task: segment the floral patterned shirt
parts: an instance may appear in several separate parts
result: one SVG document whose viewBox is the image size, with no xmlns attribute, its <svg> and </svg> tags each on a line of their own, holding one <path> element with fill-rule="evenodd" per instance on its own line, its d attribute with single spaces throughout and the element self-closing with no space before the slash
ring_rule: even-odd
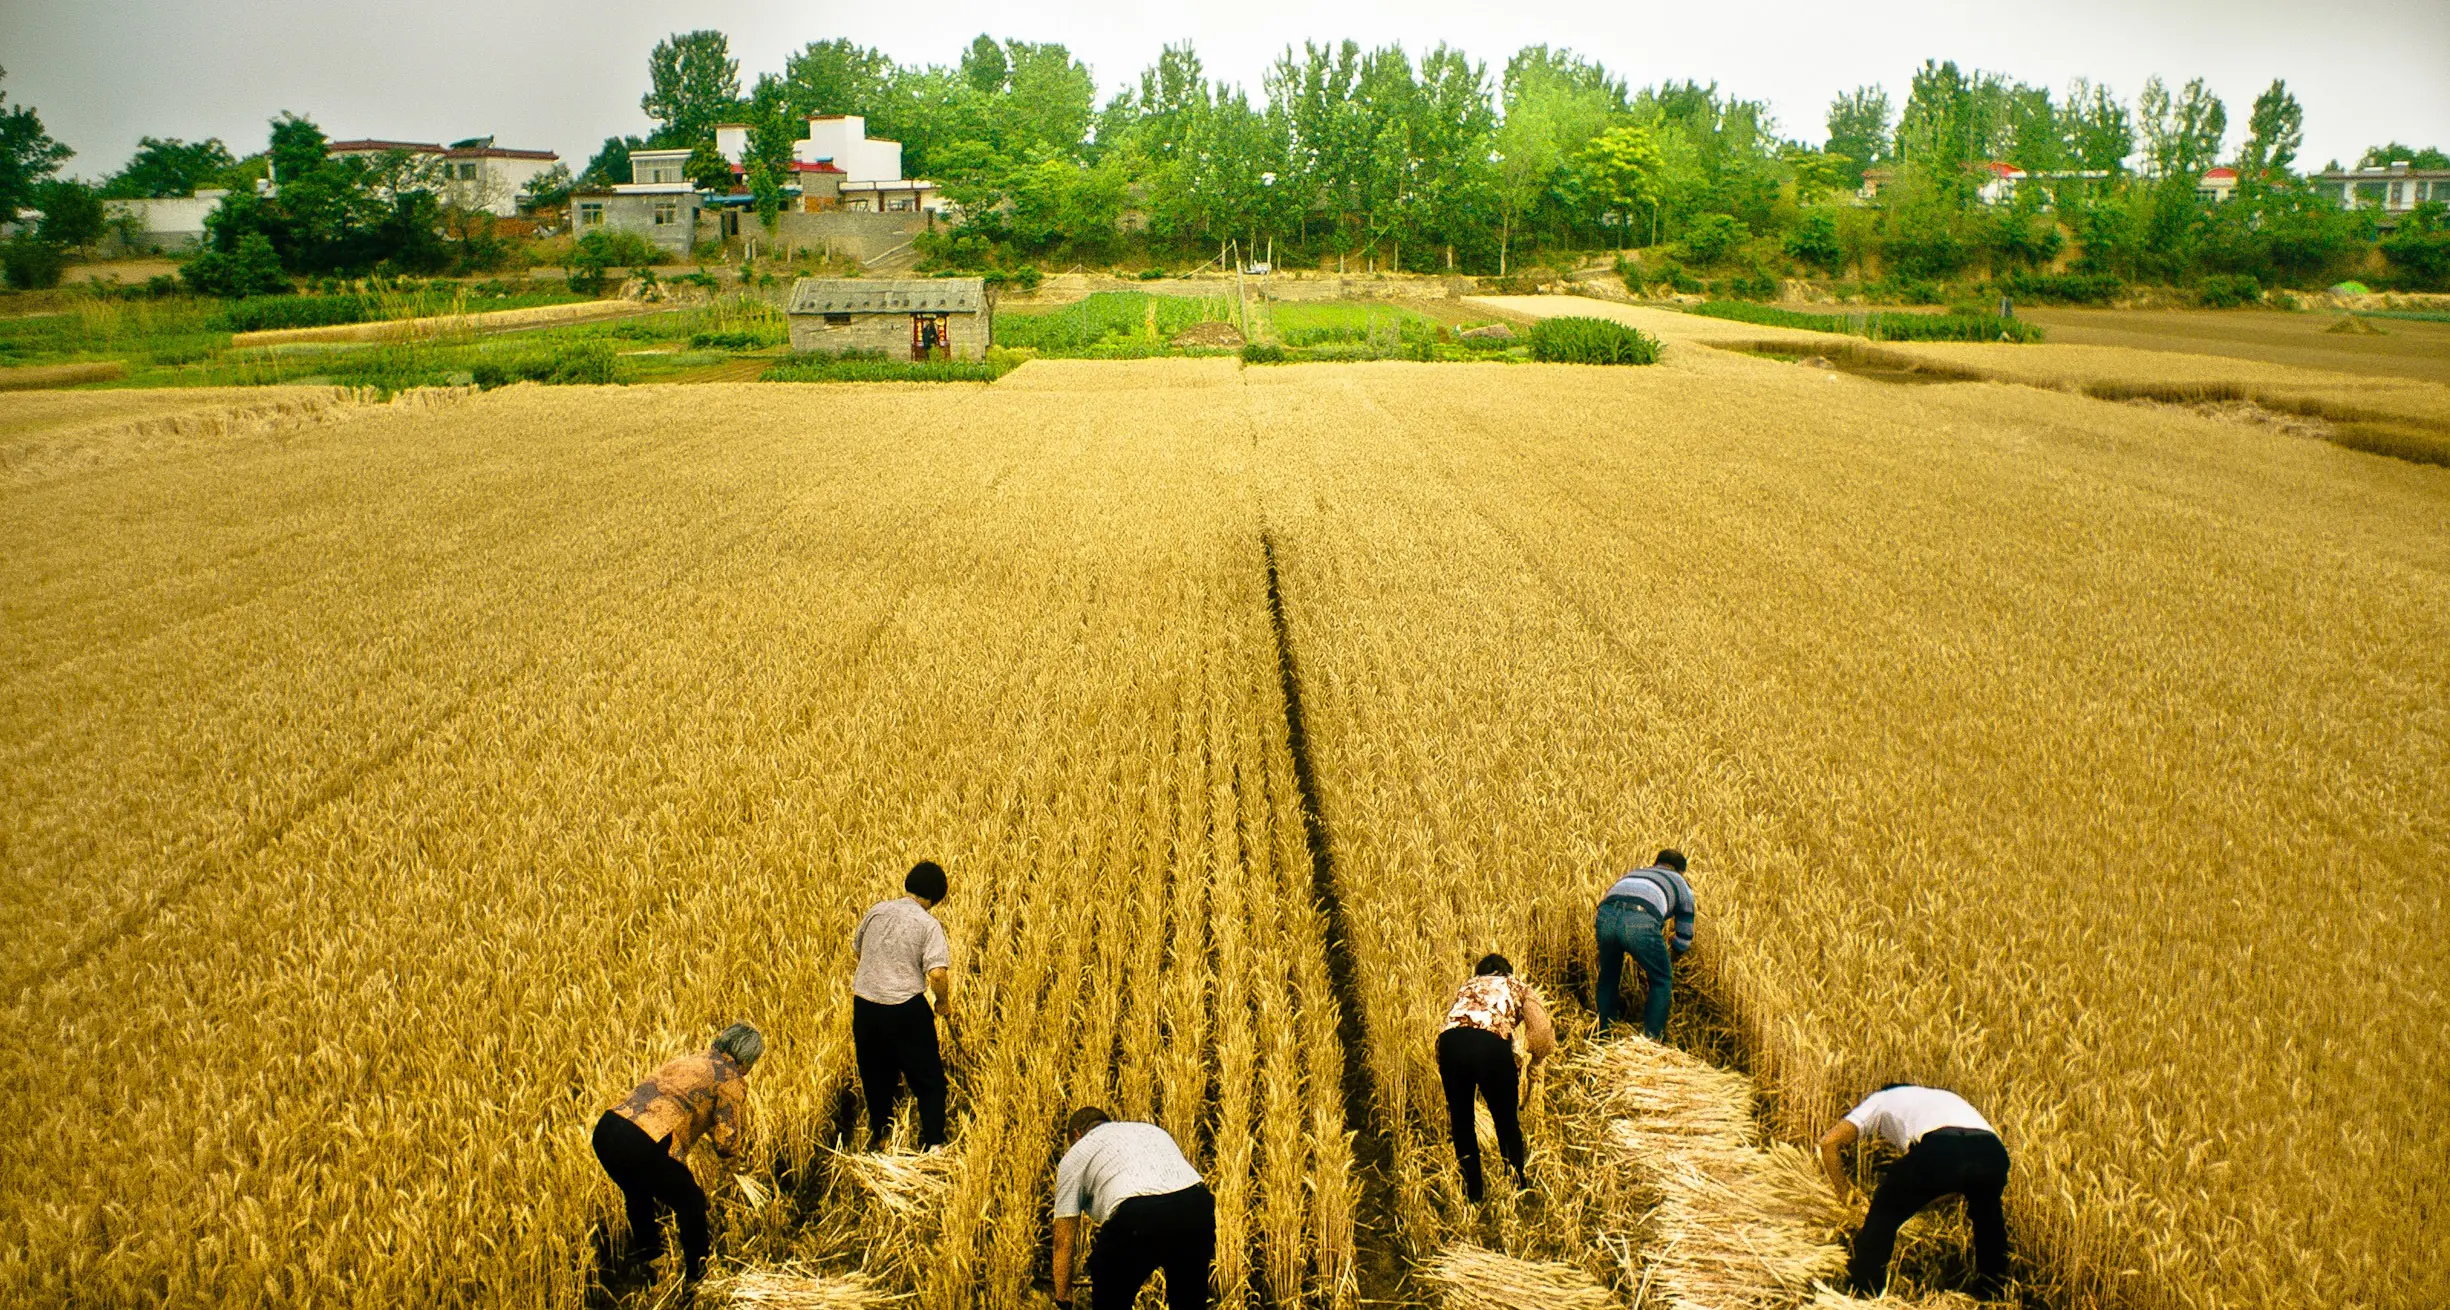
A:
<svg viewBox="0 0 2450 1310">
<path fill-rule="evenodd" d="M 744 1073 L 726 1054 L 710 1051 L 670 1060 L 611 1110 L 634 1122 L 650 1138 L 667 1141 L 673 1159 L 685 1161 L 689 1150 L 700 1136 L 705 1136 L 720 1155 L 729 1158 L 737 1148 L 745 1121 L 746 1095 Z"/>
</svg>

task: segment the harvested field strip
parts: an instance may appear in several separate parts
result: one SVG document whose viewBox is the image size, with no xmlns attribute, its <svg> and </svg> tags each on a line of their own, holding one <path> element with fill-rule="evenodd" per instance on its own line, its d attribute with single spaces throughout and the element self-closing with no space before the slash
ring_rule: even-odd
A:
<svg viewBox="0 0 2450 1310">
<path fill-rule="evenodd" d="M 12 391 L 60 388 L 95 382 L 114 380 L 125 376 L 125 365 L 117 361 L 20 366 L 0 368 L 0 391 Z"/>
<path fill-rule="evenodd" d="M 234 334 L 229 342 L 234 349 L 303 343 L 339 343 L 409 341 L 461 333 L 479 333 L 622 318 L 660 311 L 633 300 L 606 300 L 505 310 L 304 328 L 272 329 Z"/>
<path fill-rule="evenodd" d="M 1849 1219 L 1805 1150 L 1792 1144 L 1764 1142 L 1753 1112 L 1755 1091 L 1750 1080 L 1658 1043 L 1632 1038 L 1591 1047 L 1559 1073 L 1588 1083 L 1604 1123 L 1603 1166 L 1637 1173 L 1660 1198 L 1646 1225 L 1643 1258 L 1656 1277 L 1652 1290 L 1669 1304 L 1728 1310 L 1783 1310 L 1803 1303 L 1817 1281 L 1836 1281 L 1844 1275 L 1845 1251 L 1832 1239 Z"/>
</svg>

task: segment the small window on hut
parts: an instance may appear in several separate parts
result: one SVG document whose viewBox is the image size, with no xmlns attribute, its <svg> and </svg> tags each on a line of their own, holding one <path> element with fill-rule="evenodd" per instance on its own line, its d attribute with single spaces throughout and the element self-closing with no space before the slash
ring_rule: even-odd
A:
<svg viewBox="0 0 2450 1310">
<path fill-rule="evenodd" d="M 852 322 L 852 314 L 845 312 L 831 312 L 824 315 L 824 320 L 827 326 L 849 326 Z"/>
</svg>

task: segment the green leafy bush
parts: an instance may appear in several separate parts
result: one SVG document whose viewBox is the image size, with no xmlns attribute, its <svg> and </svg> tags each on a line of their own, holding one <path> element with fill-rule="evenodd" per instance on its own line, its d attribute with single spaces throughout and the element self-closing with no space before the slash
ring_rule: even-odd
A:
<svg viewBox="0 0 2450 1310">
<path fill-rule="evenodd" d="M 2198 302 L 2208 308 L 2231 308 L 2257 304 L 2262 299 L 2262 289 L 2258 281 L 2250 275 L 2238 274 L 2224 274 L 2205 277 L 2197 287 Z"/>
<path fill-rule="evenodd" d="M 198 251 L 181 266 L 180 278 L 197 294 L 237 299 L 255 296 L 284 294 L 291 288 L 268 237 L 258 231 L 241 234 L 232 251 L 209 247 Z"/>
<path fill-rule="evenodd" d="M 1141 270 L 1137 275 L 1139 280 L 1150 281 L 1162 279 L 1169 275 L 1165 269 L 1158 267 L 1152 267 Z"/>
<path fill-rule="evenodd" d="M 1776 300 L 1781 288 L 1779 280 L 1765 269 L 1756 268 L 1749 272 L 1716 284 L 1711 288 L 1716 292 L 1732 298 L 1754 301 Z"/>
<path fill-rule="evenodd" d="M 1248 342 L 1241 348 L 1240 357 L 1245 364 L 1278 364 L 1287 362 L 1288 356 L 1283 346 L 1274 343 Z"/>
<path fill-rule="evenodd" d="M 1728 214 L 1714 213 L 1697 216 L 1678 243 L 1678 253 L 1685 261 L 1705 266 L 1714 264 L 1725 258 L 1750 235 L 1740 221 Z"/>
<path fill-rule="evenodd" d="M 1805 214 L 1786 235 L 1783 244 L 1786 254 L 1800 262 L 1826 271 L 1835 269 L 1843 258 L 1835 217 L 1823 211 Z"/>
<path fill-rule="evenodd" d="M 1609 320 L 1583 317 L 1562 317 L 1539 320 L 1529 332 L 1532 359 L 1540 362 L 1586 364 L 1653 364 L 1659 357 L 1661 343 L 1641 331 Z"/>
<path fill-rule="evenodd" d="M 12 289 L 35 290 L 56 287 L 60 281 L 66 264 L 65 250 L 59 244 L 30 236 L 21 235 L 0 244 L 0 275 Z"/>
</svg>

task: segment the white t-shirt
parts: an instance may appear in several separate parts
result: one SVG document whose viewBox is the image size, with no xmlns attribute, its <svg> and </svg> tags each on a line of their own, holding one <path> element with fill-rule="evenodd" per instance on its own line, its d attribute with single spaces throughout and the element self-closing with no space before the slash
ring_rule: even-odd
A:
<svg viewBox="0 0 2450 1310">
<path fill-rule="evenodd" d="M 1905 1084 L 1869 1095 L 1844 1117 L 1864 1138 L 1885 1140 L 1900 1150 L 1908 1150 L 1928 1132 L 1943 1128 L 1958 1128 L 1995 1132 L 1990 1123 L 1966 1101 L 1950 1091 Z"/>
<path fill-rule="evenodd" d="M 1063 1155 L 1056 1178 L 1053 1213 L 1056 1218 L 1075 1217 L 1086 1211 L 1092 1220 L 1103 1225 L 1121 1203 L 1135 1196 L 1158 1196 L 1187 1189 L 1203 1181 L 1166 1130 L 1145 1122 L 1107 1122 L 1089 1131 Z"/>
</svg>

